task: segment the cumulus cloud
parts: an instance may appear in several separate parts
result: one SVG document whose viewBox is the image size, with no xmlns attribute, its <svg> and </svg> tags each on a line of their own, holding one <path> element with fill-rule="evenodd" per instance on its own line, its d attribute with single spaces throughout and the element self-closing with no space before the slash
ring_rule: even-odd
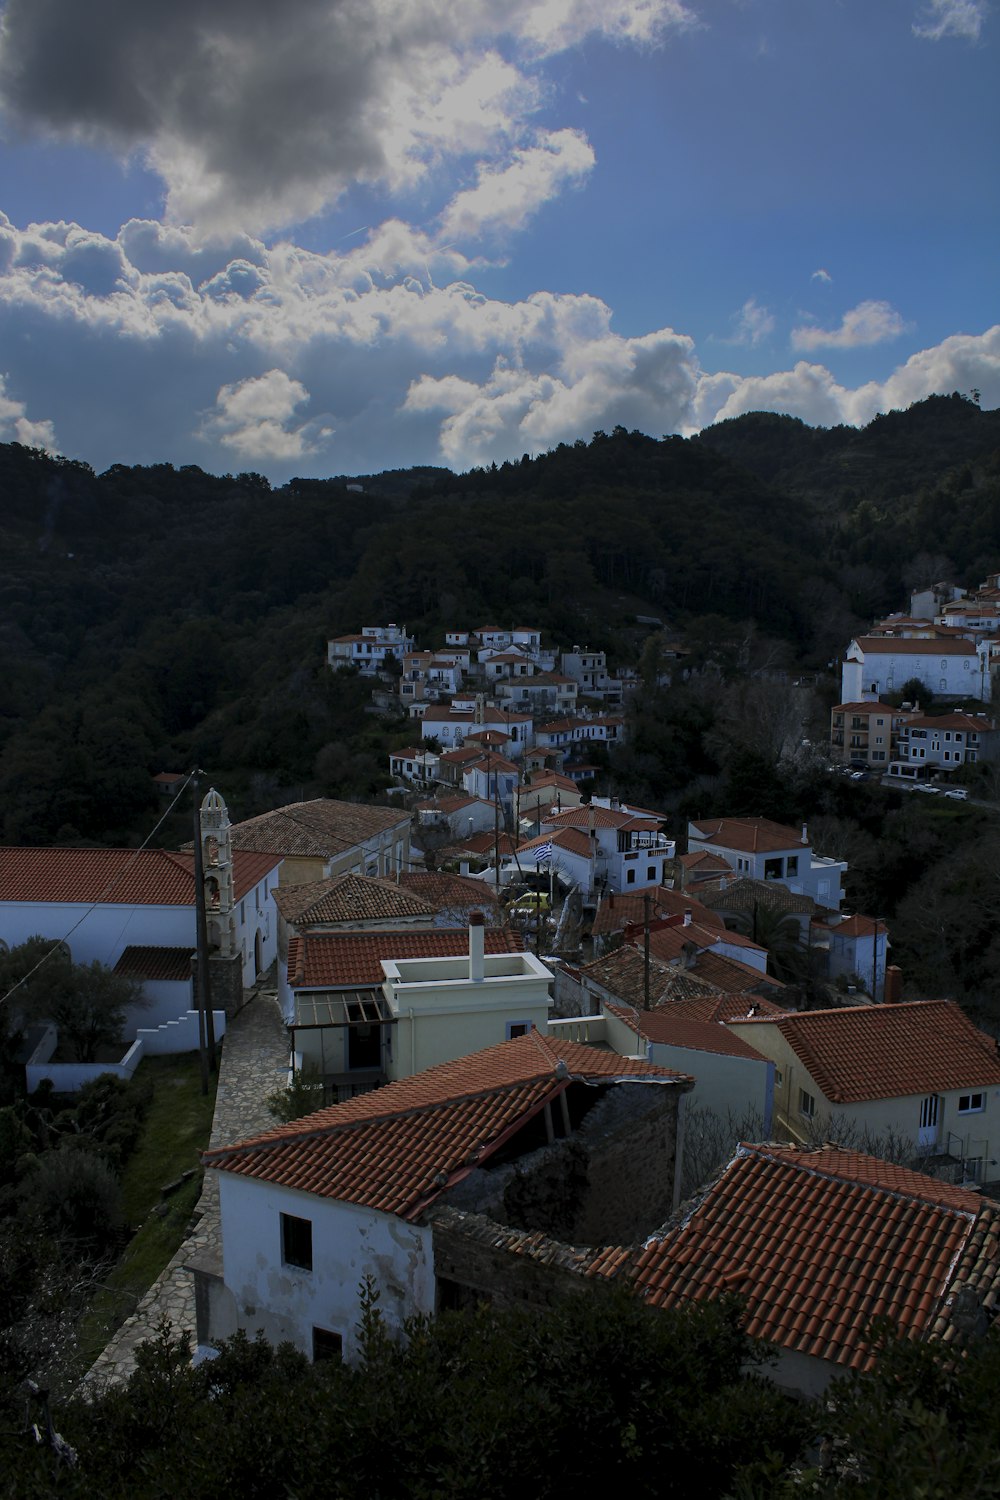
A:
<svg viewBox="0 0 1000 1500">
<path fill-rule="evenodd" d="M 532 214 L 567 182 L 580 181 L 595 165 L 594 151 L 581 132 L 569 128 L 545 133 L 537 145 L 516 151 L 510 164 L 502 169 L 480 164 L 476 186 L 457 194 L 447 206 L 441 217 L 441 241 L 480 235 L 497 227 L 505 230 L 520 229 Z"/>
<path fill-rule="evenodd" d="M 26 404 L 8 395 L 6 388 L 7 377 L 0 373 L 0 440 L 8 442 L 15 441 L 29 447 L 41 448 L 51 452 L 56 452 L 56 440 L 52 422 L 48 420 L 32 420 L 28 418 Z"/>
<path fill-rule="evenodd" d="M 913 34 L 921 38 L 936 41 L 951 37 L 957 37 L 978 42 L 989 9 L 985 0 L 928 0 L 923 11 L 923 18 L 912 25 Z"/>
<path fill-rule="evenodd" d="M 822 282 L 820 283 L 828 284 L 832 282 L 832 276 L 823 268 L 819 268 L 812 273 L 810 280 Z"/>
<path fill-rule="evenodd" d="M 189 231 L 131 221 L 114 240 L 85 234 L 72 224 L 35 224 L 21 230 L 0 216 L 0 342 L 10 374 L 0 405 L 0 434 L 54 448 L 54 427 L 63 453 L 95 463 L 199 463 L 212 470 L 259 467 L 278 483 L 296 473 L 346 473 L 445 461 L 459 468 L 514 457 L 620 424 L 654 434 L 685 432 L 754 409 L 789 412 L 815 424 L 858 423 L 933 393 L 979 388 L 984 406 L 1000 406 L 1000 329 L 952 338 L 912 356 L 884 381 L 846 388 L 823 365 L 803 360 L 789 370 L 751 377 L 703 369 L 691 338 L 667 328 L 628 338 L 614 332 L 611 309 L 598 297 L 541 292 L 511 302 L 485 295 L 475 284 L 475 266 L 454 247 L 438 247 L 434 236 L 392 219 L 340 252 L 317 254 L 285 241 L 270 247 L 241 235 L 209 242 Z"/>
<path fill-rule="evenodd" d="M 298 222 L 334 202 L 349 182 L 379 182 L 395 189 L 412 184 L 444 157 L 492 157 L 515 146 L 543 91 L 531 62 L 597 34 L 631 44 L 649 44 L 693 20 L 679 0 L 425 0 L 242 0 L 175 0 L 169 7 L 138 0 L 8 0 L 0 33 L 0 104 L 21 131 L 92 143 L 127 155 L 139 151 L 166 182 L 168 218 L 220 230 L 273 227 Z"/>
<path fill-rule="evenodd" d="M 315 451 L 308 423 L 295 428 L 288 425 L 297 408 L 309 401 L 309 393 L 303 384 L 278 369 L 272 369 L 260 376 L 247 378 L 221 388 L 218 393 L 214 412 L 207 417 L 204 430 L 207 434 L 217 436 L 222 445 L 245 459 L 260 462 L 299 460 Z M 331 430 L 310 426 L 317 439 L 332 435 Z"/>
<path fill-rule="evenodd" d="M 774 317 L 767 308 L 757 303 L 756 299 L 750 297 L 734 318 L 735 332 L 731 341 L 738 344 L 755 346 L 770 336 L 775 326 Z"/>
<path fill-rule="evenodd" d="M 848 349 L 874 345 L 897 337 L 907 330 L 901 315 L 886 301 L 867 300 L 859 304 L 845 314 L 838 329 L 828 330 L 807 326 L 799 326 L 792 331 L 791 340 L 793 348 L 806 351 L 822 348 Z"/>
</svg>

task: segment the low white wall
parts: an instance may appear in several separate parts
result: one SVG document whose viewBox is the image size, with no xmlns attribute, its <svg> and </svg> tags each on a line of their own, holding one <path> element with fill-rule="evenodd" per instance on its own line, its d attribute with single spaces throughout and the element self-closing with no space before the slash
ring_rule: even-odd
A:
<svg viewBox="0 0 1000 1500">
<path fill-rule="evenodd" d="M 172 1055 L 197 1051 L 200 1045 L 199 1030 L 199 1012 L 189 1009 L 184 1015 L 153 1028 L 144 1028 L 137 1031 L 136 1040 L 144 1046 L 145 1055 Z M 226 1031 L 226 1013 L 222 1010 L 213 1010 L 215 1040 L 219 1041 Z"/>
<path fill-rule="evenodd" d="M 144 1053 L 143 1042 L 134 1041 L 120 1062 L 115 1064 L 85 1063 L 56 1064 L 49 1062 L 30 1063 L 26 1065 L 26 1077 L 28 1094 L 33 1093 L 44 1079 L 49 1079 L 57 1093 L 76 1093 L 87 1083 L 107 1073 L 126 1080 L 132 1077 Z"/>
<path fill-rule="evenodd" d="M 142 991 L 146 1004 L 126 1007 L 124 1030 L 125 1036 L 137 1036 L 141 1030 L 152 1029 L 181 1018 L 192 1008 L 194 1001 L 192 978 L 182 980 L 143 980 Z"/>
</svg>

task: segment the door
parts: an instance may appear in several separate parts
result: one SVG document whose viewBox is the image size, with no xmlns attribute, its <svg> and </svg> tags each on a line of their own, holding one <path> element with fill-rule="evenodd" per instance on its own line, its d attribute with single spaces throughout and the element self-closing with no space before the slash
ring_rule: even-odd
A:
<svg viewBox="0 0 1000 1500">
<path fill-rule="evenodd" d="M 932 1096 L 925 1097 L 921 1103 L 918 1137 L 918 1146 L 922 1148 L 934 1147 L 937 1143 L 940 1105 L 939 1096 Z"/>
</svg>

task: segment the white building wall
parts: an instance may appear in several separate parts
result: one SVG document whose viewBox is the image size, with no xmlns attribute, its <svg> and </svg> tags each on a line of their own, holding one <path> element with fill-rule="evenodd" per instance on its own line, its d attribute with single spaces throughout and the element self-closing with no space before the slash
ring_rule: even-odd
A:
<svg viewBox="0 0 1000 1500">
<path fill-rule="evenodd" d="M 345 1360 L 358 1357 L 359 1285 L 371 1273 L 380 1293 L 379 1309 L 389 1329 L 398 1332 L 409 1315 L 434 1312 L 435 1286 L 431 1230 L 389 1215 L 221 1171 L 219 1175 L 224 1281 L 231 1298 L 232 1329 L 214 1329 L 217 1338 L 243 1328 L 251 1338 L 261 1331 L 274 1344 L 287 1340 L 311 1358 L 313 1327 L 341 1334 Z M 282 1264 L 281 1214 L 286 1213 L 312 1224 L 313 1269 L 309 1271 Z"/>
<path fill-rule="evenodd" d="M 38 934 L 55 941 L 63 939 L 82 917 L 84 921 L 66 938 L 73 962 L 89 963 L 96 961 L 113 968 L 128 945 L 188 947 L 193 951 L 196 943 L 194 906 L 102 904 L 90 911 L 85 903 L 35 903 L 1 902 L 0 907 L 0 936 L 11 948 Z"/>
</svg>

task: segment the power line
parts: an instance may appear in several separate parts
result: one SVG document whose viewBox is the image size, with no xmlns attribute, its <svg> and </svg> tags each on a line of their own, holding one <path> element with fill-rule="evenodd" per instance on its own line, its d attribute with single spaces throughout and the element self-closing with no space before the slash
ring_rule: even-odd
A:
<svg viewBox="0 0 1000 1500">
<path fill-rule="evenodd" d="M 195 776 L 199 773 L 194 769 L 184 780 L 172 801 L 141 845 L 132 852 L 132 856 L 102 889 L 87 909 L 62 938 L 57 940 L 32 969 L 13 985 L 0 999 L 0 1005 L 6 1003 L 16 991 L 24 985 L 52 956 L 64 946 L 72 935 L 124 878 L 141 852 L 145 849 L 167 819 Z"/>
</svg>

